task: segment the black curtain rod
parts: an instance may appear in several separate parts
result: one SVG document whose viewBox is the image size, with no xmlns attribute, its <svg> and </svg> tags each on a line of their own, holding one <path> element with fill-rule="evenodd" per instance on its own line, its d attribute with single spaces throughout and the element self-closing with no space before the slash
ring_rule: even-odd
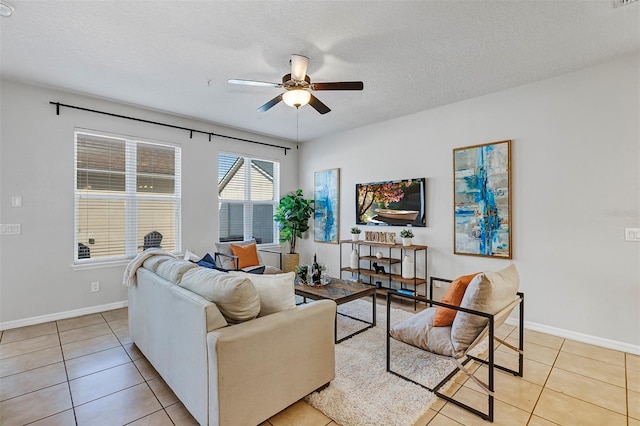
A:
<svg viewBox="0 0 640 426">
<path fill-rule="evenodd" d="M 235 140 L 256 144 L 282 149 L 284 150 L 284 154 L 287 155 L 287 150 L 292 148 L 247 139 L 230 136 L 194 129 L 174 125 L 160 122 L 111 113 L 87 108 L 81 107 L 50 101 L 51 104 L 56 106 L 56 115 L 60 115 L 60 107 L 75 109 L 100 114 L 125 119 L 157 125 L 181 130 L 190 131 L 190 138 L 193 138 L 193 133 L 201 133 L 209 136 L 209 141 L 211 141 L 211 137 L 215 136 Z"/>
</svg>

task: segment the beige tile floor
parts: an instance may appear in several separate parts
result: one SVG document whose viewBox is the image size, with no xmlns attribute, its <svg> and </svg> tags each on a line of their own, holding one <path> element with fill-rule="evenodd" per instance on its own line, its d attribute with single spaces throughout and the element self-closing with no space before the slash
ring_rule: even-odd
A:
<svg viewBox="0 0 640 426">
<path fill-rule="evenodd" d="M 0 332 L 0 425 L 180 425 L 197 424 L 132 342 L 128 334 L 127 309 L 110 311 Z M 525 377 L 519 378 L 496 372 L 495 425 L 557 425 L 640 426 L 640 356 L 597 347 L 533 331 L 525 331 Z M 312 426 L 337 425 L 333 421 L 303 401 L 299 401 L 266 421 L 261 426 Z M 416 425 L 473 425 L 485 423 L 479 418 L 440 399 L 426 412 Z M 458 379 L 449 392 L 471 404 L 477 403 L 480 409 L 487 399 L 471 381 Z M 499 331 L 500 336 L 514 342 L 517 337 L 517 328 L 504 326 Z M 497 362 L 513 363 L 506 349 L 497 348 Z"/>
</svg>

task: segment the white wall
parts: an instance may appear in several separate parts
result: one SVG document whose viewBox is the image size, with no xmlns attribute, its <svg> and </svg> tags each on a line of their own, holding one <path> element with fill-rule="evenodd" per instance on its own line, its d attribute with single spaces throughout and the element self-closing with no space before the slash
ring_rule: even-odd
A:
<svg viewBox="0 0 640 426">
<path fill-rule="evenodd" d="M 428 275 L 452 277 L 481 270 L 496 270 L 508 265 L 510 261 L 458 255 L 453 255 L 453 205 L 452 148 L 512 139 L 513 260 L 521 273 L 521 288 L 526 294 L 526 320 L 550 329 L 557 328 L 565 333 L 576 333 L 638 349 L 640 344 L 640 243 L 624 242 L 624 227 L 640 227 L 640 110 L 639 57 L 632 54 L 600 66 L 312 141 L 301 148 L 301 186 L 310 197 L 313 193 L 313 171 L 339 167 L 341 171 L 340 235 L 346 240 L 355 221 L 355 183 L 421 177 L 427 177 L 427 227 L 414 230 L 416 243 L 429 245 Z M 304 262 L 316 252 L 332 274 L 338 274 L 339 250 L 337 245 L 314 243 L 312 235 L 301 243 L 301 257 Z M 402 230 L 397 228 L 366 227 L 371 230 Z M 430 96 L 426 92 L 415 96 Z"/>
<path fill-rule="evenodd" d="M 124 266 L 82 270 L 73 270 L 74 149 L 73 130 L 78 127 L 180 144 L 182 148 L 182 247 L 200 254 L 214 251 L 214 242 L 218 241 L 217 216 L 217 155 L 220 150 L 253 155 L 259 158 L 279 161 L 281 165 L 281 189 L 282 193 L 297 188 L 298 172 L 298 152 L 293 145 L 279 140 L 98 99 L 5 81 L 1 81 L 0 198 L 0 223 L 21 223 L 22 235 L 0 237 L 0 325 L 12 326 L 48 316 L 121 302 L 127 299 L 126 287 L 121 285 Z M 121 114 L 275 144 L 294 147 L 285 156 L 283 150 L 215 137 L 209 143 L 207 135 L 195 134 L 191 140 L 188 132 L 63 108 L 60 116 L 56 116 L 55 107 L 48 102 L 53 101 Z M 23 208 L 11 208 L 12 195 L 23 196 Z M 101 292 L 90 293 L 91 281 L 100 281 Z"/>
</svg>

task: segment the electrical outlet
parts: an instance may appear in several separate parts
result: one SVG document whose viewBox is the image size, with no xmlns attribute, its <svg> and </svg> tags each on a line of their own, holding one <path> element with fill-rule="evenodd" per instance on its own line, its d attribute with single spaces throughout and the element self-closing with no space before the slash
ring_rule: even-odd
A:
<svg viewBox="0 0 640 426">
<path fill-rule="evenodd" d="M 640 242 L 640 228 L 625 228 L 625 240 L 628 241 L 636 242 Z"/>
<path fill-rule="evenodd" d="M 435 281 L 435 283 L 434 283 L 436 288 L 441 288 L 442 286 L 441 282 L 437 281 Z"/>
<path fill-rule="evenodd" d="M 99 281 L 96 281 L 91 283 L 91 292 L 99 292 L 100 290 L 100 285 Z"/>
</svg>

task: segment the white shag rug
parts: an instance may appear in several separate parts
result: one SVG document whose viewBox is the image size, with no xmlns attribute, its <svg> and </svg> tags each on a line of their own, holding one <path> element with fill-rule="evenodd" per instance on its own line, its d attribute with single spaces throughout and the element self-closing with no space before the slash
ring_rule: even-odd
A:
<svg viewBox="0 0 640 426">
<path fill-rule="evenodd" d="M 386 372 L 386 306 L 377 305 L 377 326 L 336 345 L 336 377 L 327 388 L 319 392 L 315 392 L 306 397 L 306 401 L 342 426 L 388 425 L 407 426 L 413 425 L 428 409 L 436 400 L 437 396 L 423 388 Z M 391 339 L 391 362 L 392 370 L 399 372 L 431 388 L 454 369 L 454 364 L 446 359 L 437 357 L 398 342 Z M 370 321 L 372 314 L 372 306 L 370 300 L 357 300 L 337 307 L 339 312 Z M 338 338 L 366 326 L 360 322 L 338 315 Z M 393 325 L 413 315 L 412 313 L 392 308 L 391 318 Z"/>
</svg>

